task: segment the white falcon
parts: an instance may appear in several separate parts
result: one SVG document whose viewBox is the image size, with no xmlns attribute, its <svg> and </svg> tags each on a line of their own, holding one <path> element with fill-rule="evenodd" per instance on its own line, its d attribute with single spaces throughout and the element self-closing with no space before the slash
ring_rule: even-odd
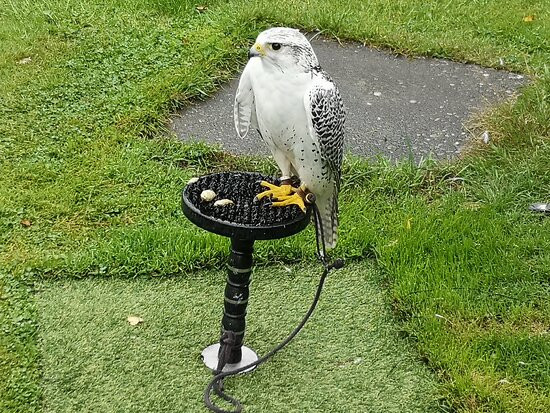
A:
<svg viewBox="0 0 550 413">
<path fill-rule="evenodd" d="M 289 28 L 271 28 L 259 34 L 249 53 L 249 61 L 242 73 L 234 104 L 234 122 L 239 137 L 245 137 L 250 128 L 255 128 L 267 144 L 282 174 L 280 187 L 261 182 L 270 189 L 260 194 L 258 198 L 269 196 L 278 201 L 273 206 L 296 204 L 305 211 L 303 198 L 308 191 L 314 193 L 320 213 L 326 247 L 332 248 L 336 245 L 338 222 L 338 195 L 343 154 L 344 123 L 345 113 L 338 89 L 328 74 L 321 69 L 316 56 L 308 40 L 298 30 Z M 293 188 L 290 184 L 292 175 L 300 179 L 300 188 Z"/>
</svg>

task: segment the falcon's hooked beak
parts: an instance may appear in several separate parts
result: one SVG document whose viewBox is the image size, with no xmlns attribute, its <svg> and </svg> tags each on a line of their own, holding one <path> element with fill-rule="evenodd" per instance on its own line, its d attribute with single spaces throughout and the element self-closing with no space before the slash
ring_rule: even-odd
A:
<svg viewBox="0 0 550 413">
<path fill-rule="evenodd" d="M 258 43 L 255 43 L 249 51 L 248 55 L 249 59 L 253 57 L 261 56 L 265 56 L 265 51 L 262 46 Z"/>
</svg>

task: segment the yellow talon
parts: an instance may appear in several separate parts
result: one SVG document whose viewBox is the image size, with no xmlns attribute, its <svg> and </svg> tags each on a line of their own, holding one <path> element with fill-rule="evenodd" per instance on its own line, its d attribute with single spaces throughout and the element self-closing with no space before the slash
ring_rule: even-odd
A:
<svg viewBox="0 0 550 413">
<path fill-rule="evenodd" d="M 262 198 L 270 196 L 276 199 L 284 199 L 284 197 L 287 197 L 293 193 L 294 188 L 290 185 L 284 185 L 278 186 L 265 181 L 262 181 L 260 184 L 265 187 L 269 188 L 269 189 L 256 195 L 256 199 L 261 200 Z"/>
<path fill-rule="evenodd" d="M 295 205 L 299 206 L 301 210 L 305 213 L 306 209 L 303 198 L 297 193 L 292 194 L 294 195 L 286 196 L 282 197 L 280 201 L 272 203 L 272 206 L 282 206 Z"/>
<path fill-rule="evenodd" d="M 273 202 L 271 205 L 276 207 L 292 205 L 298 205 L 305 214 L 306 209 L 303 197 L 298 193 L 300 188 L 295 188 L 290 185 L 284 185 L 278 186 L 262 180 L 261 185 L 269 189 L 255 196 L 259 200 L 265 197 L 271 197 L 278 202 Z"/>
</svg>

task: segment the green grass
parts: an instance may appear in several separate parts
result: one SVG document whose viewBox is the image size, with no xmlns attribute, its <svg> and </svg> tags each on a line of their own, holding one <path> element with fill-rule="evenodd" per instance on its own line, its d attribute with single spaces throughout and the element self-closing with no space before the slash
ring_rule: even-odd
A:
<svg viewBox="0 0 550 413">
<path fill-rule="evenodd" d="M 394 311 L 421 354 L 442 379 L 447 404 L 457 411 L 545 411 L 550 405 L 548 345 L 549 311 L 550 223 L 527 212 L 528 202 L 549 199 L 548 160 L 550 156 L 550 75 L 547 65 L 550 55 L 550 1 L 489 0 L 464 2 L 430 1 L 266 2 L 207 2 L 208 12 L 198 13 L 194 6 L 205 2 L 163 0 L 122 2 L 112 0 L 16 2 L 0 0 L 0 279 L 0 394 L 0 411 L 39 411 L 41 406 L 40 367 L 33 285 L 37 279 L 60 279 L 91 276 L 126 277 L 184 275 L 197 268 L 220 266 L 226 253 L 225 244 L 187 224 L 179 209 L 179 192 L 189 177 L 214 169 L 275 170 L 269 162 L 231 157 L 204 145 L 185 145 L 166 137 L 162 126 L 170 111 L 194 98 L 204 98 L 243 65 L 247 46 L 260 29 L 275 24 L 325 30 L 327 34 L 392 49 L 407 54 L 440 56 L 499 68 L 502 58 L 505 67 L 531 75 L 533 80 L 518 99 L 487 114 L 477 121 L 495 137 L 493 145 L 472 148 L 472 152 L 453 164 L 393 165 L 347 158 L 342 199 L 342 232 L 338 254 L 354 260 L 374 257 L 383 274 Z M 259 245 L 257 260 L 312 260 L 311 230 L 289 240 Z M 536 16 L 533 22 L 522 21 L 528 15 Z M 28 56 L 33 60 L 27 64 L 18 63 Z"/>
<path fill-rule="evenodd" d="M 211 376 L 200 359 L 200 351 L 218 339 L 224 280 L 223 271 L 196 272 L 192 278 L 117 280 L 92 278 L 43 283 L 37 298 L 41 331 L 39 341 L 43 356 L 44 412 L 102 411 L 147 412 L 203 411 L 202 393 Z M 318 309 L 306 327 L 286 349 L 251 374 L 226 381 L 226 389 L 241 400 L 247 412 L 293 412 L 316 411 L 352 412 L 374 411 L 395 412 L 431 412 L 436 406 L 434 378 L 426 368 L 416 360 L 411 347 L 398 336 L 399 331 L 385 306 L 385 296 L 374 281 L 376 274 L 372 265 L 359 263 L 337 272 L 328 279 Z M 288 267 L 278 265 L 260 269 L 254 273 L 247 319 L 247 344 L 263 355 L 284 338 L 300 320 L 313 297 L 321 265 L 303 265 Z M 144 323 L 132 328 L 125 319 L 130 315 L 140 315 Z"/>
</svg>

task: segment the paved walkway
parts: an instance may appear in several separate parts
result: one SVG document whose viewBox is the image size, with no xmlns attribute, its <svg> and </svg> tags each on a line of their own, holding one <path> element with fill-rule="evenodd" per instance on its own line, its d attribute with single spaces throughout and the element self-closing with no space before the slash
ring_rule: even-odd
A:
<svg viewBox="0 0 550 413">
<path fill-rule="evenodd" d="M 406 157 L 411 149 L 417 159 L 431 155 L 436 159 L 449 158 L 458 153 L 468 137 L 468 132 L 463 125 L 474 113 L 514 94 L 518 87 L 527 82 L 522 76 L 504 71 L 483 68 L 475 65 L 457 63 L 442 59 L 412 58 L 396 56 L 384 51 L 374 50 L 355 43 L 340 45 L 336 42 L 318 37 L 311 41 L 322 67 L 330 73 L 338 84 L 347 108 L 347 149 L 358 155 L 371 156 L 380 154 L 393 159 Z M 171 127 L 183 139 L 199 139 L 218 144 L 232 153 L 267 154 L 267 150 L 256 133 L 252 133 L 245 139 L 238 138 L 233 127 L 233 100 L 239 79 L 234 79 L 210 99 L 185 109 L 172 119 Z"/>
</svg>

